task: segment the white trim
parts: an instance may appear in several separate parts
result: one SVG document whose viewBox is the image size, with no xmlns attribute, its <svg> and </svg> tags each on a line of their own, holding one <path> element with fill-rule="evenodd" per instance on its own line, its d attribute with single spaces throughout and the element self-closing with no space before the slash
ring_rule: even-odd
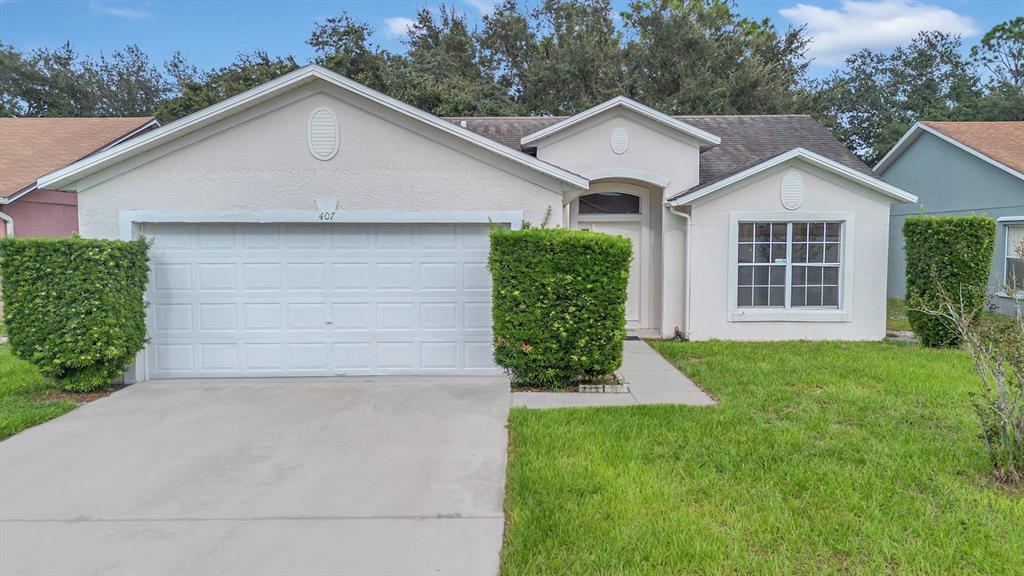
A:
<svg viewBox="0 0 1024 576">
<path fill-rule="evenodd" d="M 1024 174 L 949 136 L 934 128 L 928 126 L 922 122 L 918 122 L 908 130 L 885 156 L 875 165 L 874 170 L 881 174 L 902 154 L 904 150 L 918 138 L 922 131 L 927 132 L 956 147 L 1024 181 Z"/>
<path fill-rule="evenodd" d="M 1005 223 L 1024 222 L 1024 215 L 1019 216 L 1008 216 L 996 218 L 998 223 Z"/>
<path fill-rule="evenodd" d="M 120 210 L 119 215 L 119 239 L 132 241 L 136 236 L 135 226 L 144 223 L 305 223 L 325 225 L 352 223 L 459 223 L 463 224 L 480 223 L 508 223 L 514 231 L 522 228 L 523 211 L 490 211 L 486 212 L 466 211 L 384 211 L 359 210 L 333 212 L 329 218 L 322 212 L 314 210 L 218 211 Z"/>
<path fill-rule="evenodd" d="M 5 229 L 5 238 L 14 238 L 14 222 L 12 217 L 8 214 L 4 212 L 0 211 L 0 220 L 4 221 Z"/>
<path fill-rule="evenodd" d="M 317 65 L 309 65 L 282 76 L 113 147 L 41 177 L 37 181 L 37 187 L 59 189 L 120 161 L 155 147 L 171 139 L 187 134 L 214 122 L 236 110 L 240 110 L 257 105 L 294 86 L 321 80 L 361 96 L 384 107 L 487 150 L 499 156 L 535 170 L 550 177 L 579 188 L 586 189 L 589 183 L 585 178 L 521 152 L 500 144 L 457 125 L 383 94 Z"/>
<path fill-rule="evenodd" d="M 109 149 L 125 141 L 130 139 L 147 129 L 152 128 L 158 128 L 162 125 L 156 118 L 152 118 L 144 124 L 115 140 L 102 147 L 100 151 Z"/>
<path fill-rule="evenodd" d="M 1004 227 L 1004 242 L 1002 260 L 1003 273 L 1002 277 L 1003 289 L 996 291 L 996 295 L 1005 298 L 1013 298 L 1013 296 L 1004 289 L 1009 286 L 1009 269 L 1006 262 L 1011 259 L 1011 254 L 1014 254 L 1013 259 L 1018 259 L 1015 251 L 1011 252 L 1009 228 L 1014 227 L 1024 227 L 1024 216 L 1015 216 L 1011 217 L 1001 217 L 996 221 Z M 1017 291 L 1019 296 L 1024 296 L 1024 290 Z"/>
<path fill-rule="evenodd" d="M 728 322 L 762 321 L 791 322 L 852 322 L 854 286 L 854 249 L 855 213 L 847 211 L 812 211 L 800 212 L 778 211 L 736 211 L 730 213 L 728 276 Z M 741 221 L 774 222 L 805 222 L 820 221 L 842 222 L 842 254 L 840 261 L 839 309 L 787 308 L 739 308 L 737 304 L 738 264 L 738 226 Z M 787 256 L 787 276 L 790 262 Z M 790 296 L 787 292 L 786 301 L 788 305 Z"/>
<path fill-rule="evenodd" d="M 521 145 L 526 146 L 548 137 L 597 115 L 614 108 L 624 108 L 697 140 L 704 146 L 711 146 L 720 144 L 721 140 L 718 136 L 705 131 L 623 96 L 618 96 L 556 123 L 548 127 L 525 136 L 520 141 Z"/>
<path fill-rule="evenodd" d="M 675 197 L 668 202 L 676 206 L 687 204 L 770 169 L 795 159 L 802 160 L 814 166 L 860 184 L 869 189 L 900 201 L 910 203 L 918 202 L 916 196 L 874 177 L 869 176 L 804 148 L 795 148 L 715 183 L 694 192 Z"/>
<path fill-rule="evenodd" d="M 667 176 L 661 175 L 643 170 L 628 168 L 607 168 L 587 172 L 584 176 L 592 182 L 596 180 L 614 179 L 617 180 L 633 180 L 642 182 L 662 188 L 668 187 L 671 179 Z"/>
</svg>

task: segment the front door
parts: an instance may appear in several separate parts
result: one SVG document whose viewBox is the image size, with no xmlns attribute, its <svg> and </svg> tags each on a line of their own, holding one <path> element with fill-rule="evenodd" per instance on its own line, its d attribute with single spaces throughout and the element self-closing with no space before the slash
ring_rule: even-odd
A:
<svg viewBox="0 0 1024 576">
<path fill-rule="evenodd" d="M 631 242 L 633 250 L 633 257 L 630 264 L 629 277 L 627 288 L 627 298 L 625 314 L 628 328 L 641 328 L 642 280 L 641 272 L 642 250 L 641 240 L 642 234 L 642 226 L 640 222 L 579 222 L 580 229 L 589 230 L 598 233 L 625 237 Z"/>
<path fill-rule="evenodd" d="M 650 258 L 648 242 L 648 192 L 644 188 L 624 183 L 599 183 L 592 186 L 590 194 L 585 194 L 573 202 L 571 212 L 571 223 L 575 228 L 605 234 L 621 236 L 629 239 L 632 245 L 633 257 L 630 265 L 625 315 L 628 329 L 650 328 L 649 309 L 651 303 L 647 301 L 650 297 L 649 291 Z"/>
</svg>

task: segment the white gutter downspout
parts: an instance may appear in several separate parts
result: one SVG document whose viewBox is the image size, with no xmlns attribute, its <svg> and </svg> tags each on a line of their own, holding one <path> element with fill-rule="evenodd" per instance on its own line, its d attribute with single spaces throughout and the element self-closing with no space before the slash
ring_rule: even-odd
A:
<svg viewBox="0 0 1024 576">
<path fill-rule="evenodd" d="M 0 211 L 0 219 L 5 223 L 6 233 L 5 238 L 14 238 L 14 222 L 12 217 L 8 214 L 6 212 Z M 0 206 L 8 204 L 8 198 L 0 198 Z"/>
<path fill-rule="evenodd" d="M 692 237 L 692 228 L 693 224 L 691 215 L 684 212 L 678 211 L 674 205 L 670 203 L 665 203 L 670 213 L 683 218 L 686 222 L 686 257 L 685 278 L 686 286 L 685 291 L 684 314 L 684 327 L 683 336 L 685 340 L 690 340 L 691 332 L 690 328 L 691 324 L 691 269 L 692 261 L 691 257 Z"/>
</svg>

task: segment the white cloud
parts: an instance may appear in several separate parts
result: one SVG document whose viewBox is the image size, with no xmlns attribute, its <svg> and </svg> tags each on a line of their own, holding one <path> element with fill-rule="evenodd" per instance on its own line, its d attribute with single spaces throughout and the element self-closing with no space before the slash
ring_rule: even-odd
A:
<svg viewBox="0 0 1024 576">
<path fill-rule="evenodd" d="M 851 53 L 863 48 L 876 49 L 887 49 L 909 41 L 921 31 L 935 30 L 969 36 L 978 34 L 979 30 L 975 22 L 969 17 L 938 6 L 905 0 L 883 0 L 871 1 L 843 0 L 838 9 L 829 9 L 811 4 L 801 4 L 780 10 L 780 14 L 796 26 L 806 25 L 812 40 L 807 53 L 819 64 L 838 64 Z"/>
<path fill-rule="evenodd" d="M 487 15 L 492 13 L 497 3 L 497 0 L 465 0 L 465 2 L 474 8 L 482 15 Z"/>
<path fill-rule="evenodd" d="M 124 19 L 140 19 L 149 17 L 149 14 L 144 10 L 133 8 L 123 4 L 117 5 L 112 5 L 90 1 L 89 6 L 91 10 Z"/>
<path fill-rule="evenodd" d="M 385 19 L 386 28 L 386 32 L 389 37 L 395 37 L 404 36 L 415 23 L 414 20 L 403 17 L 393 17 Z"/>
</svg>

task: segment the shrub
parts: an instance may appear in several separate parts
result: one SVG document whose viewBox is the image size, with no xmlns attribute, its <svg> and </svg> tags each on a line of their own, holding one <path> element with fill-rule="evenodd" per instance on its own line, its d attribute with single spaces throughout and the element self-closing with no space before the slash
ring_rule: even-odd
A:
<svg viewBox="0 0 1024 576">
<path fill-rule="evenodd" d="M 953 217 L 915 216 L 907 219 L 903 228 L 906 256 L 906 278 L 908 305 L 908 318 L 913 330 L 923 344 L 934 347 L 959 345 L 960 337 L 957 328 L 946 316 L 931 314 L 924 311 L 937 309 L 941 304 L 944 293 L 963 310 L 969 311 L 981 308 L 985 299 L 995 240 L 995 222 L 990 218 L 981 216 Z"/>
<path fill-rule="evenodd" d="M 493 327 L 496 362 L 510 372 L 514 384 L 558 388 L 585 378 L 594 378 L 611 373 L 621 365 L 625 327 L 625 307 L 631 248 L 629 239 L 589 232 L 558 229 L 529 229 L 520 231 L 492 230 L 489 264 L 493 282 Z"/>
<path fill-rule="evenodd" d="M 109 386 L 112 379 L 121 374 L 144 344 L 145 332 L 143 295 L 147 284 L 148 264 L 148 244 L 144 239 L 130 242 L 69 238 L 65 239 L 11 239 L 0 242 L 6 324 L 11 348 L 18 356 L 35 364 L 43 374 L 55 378 L 66 390 L 82 392 Z"/>
</svg>

